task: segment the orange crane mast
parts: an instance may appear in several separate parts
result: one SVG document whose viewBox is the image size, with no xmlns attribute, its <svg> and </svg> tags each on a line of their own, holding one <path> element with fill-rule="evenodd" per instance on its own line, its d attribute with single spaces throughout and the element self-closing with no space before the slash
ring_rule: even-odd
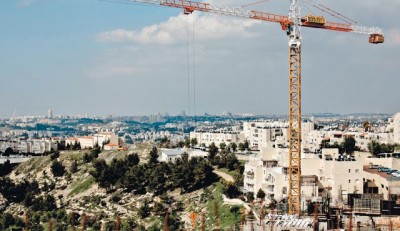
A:
<svg viewBox="0 0 400 231">
<path fill-rule="evenodd" d="M 369 42 L 373 44 L 384 43 L 384 36 L 381 28 L 361 26 L 355 23 L 345 23 L 329 22 L 322 16 L 309 15 L 302 17 L 300 11 L 300 3 L 313 4 L 314 0 L 290 0 L 289 14 L 287 16 L 252 10 L 242 9 L 244 8 L 216 6 L 212 4 L 201 2 L 182 0 L 119 0 L 122 2 L 127 2 L 145 4 L 152 4 L 183 9 L 183 14 L 190 14 L 197 11 L 246 18 L 263 21 L 279 23 L 288 36 L 289 44 L 289 131 L 288 135 L 289 145 L 289 189 L 288 193 L 289 213 L 293 215 L 296 214 L 301 214 L 301 135 L 301 42 L 301 27 L 305 27 L 344 32 L 353 32 L 369 35 Z M 326 9 L 332 12 L 328 7 Z"/>
</svg>

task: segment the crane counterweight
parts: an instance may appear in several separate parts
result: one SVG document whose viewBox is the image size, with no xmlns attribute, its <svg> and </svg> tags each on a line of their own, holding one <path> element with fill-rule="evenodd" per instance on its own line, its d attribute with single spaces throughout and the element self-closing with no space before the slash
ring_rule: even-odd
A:
<svg viewBox="0 0 400 231">
<path fill-rule="evenodd" d="M 379 44 L 384 42 L 384 36 L 381 34 L 371 34 L 369 38 L 369 43 L 375 44 Z"/>
</svg>

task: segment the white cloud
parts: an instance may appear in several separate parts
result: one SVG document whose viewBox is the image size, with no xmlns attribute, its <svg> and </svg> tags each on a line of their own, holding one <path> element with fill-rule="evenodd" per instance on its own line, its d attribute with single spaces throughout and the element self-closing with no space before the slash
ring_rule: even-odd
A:
<svg viewBox="0 0 400 231">
<path fill-rule="evenodd" d="M 100 33 L 97 37 L 98 41 L 115 42 L 134 42 L 142 44 L 161 44 L 159 45 L 172 44 L 185 40 L 187 35 L 188 21 L 189 19 L 189 30 L 192 31 L 193 17 L 195 21 L 195 34 L 197 40 L 205 40 L 227 38 L 232 36 L 239 37 L 254 37 L 258 34 L 250 30 L 253 26 L 262 23 L 254 20 L 248 20 L 229 17 L 220 17 L 213 15 L 201 15 L 195 14 L 192 16 L 182 15 L 171 17 L 165 22 L 148 26 L 138 31 L 133 30 L 119 29 Z"/>
<path fill-rule="evenodd" d="M 21 7 L 28 7 L 35 3 L 36 2 L 38 1 L 36 0 L 21 0 L 18 2 L 18 6 Z"/>
</svg>

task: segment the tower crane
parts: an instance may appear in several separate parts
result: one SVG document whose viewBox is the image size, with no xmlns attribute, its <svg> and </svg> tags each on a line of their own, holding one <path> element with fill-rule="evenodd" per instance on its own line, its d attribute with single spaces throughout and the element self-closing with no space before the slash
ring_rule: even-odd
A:
<svg viewBox="0 0 400 231">
<path fill-rule="evenodd" d="M 152 4 L 183 9 L 183 13 L 188 15 L 196 11 L 226 15 L 264 21 L 279 23 L 288 36 L 289 54 L 289 135 L 289 186 L 288 201 L 290 214 L 300 214 L 301 204 L 301 43 L 302 39 L 301 34 L 301 27 L 305 27 L 323 29 L 335 31 L 360 33 L 369 35 L 369 42 L 373 44 L 384 43 L 384 36 L 382 30 L 377 27 L 370 27 L 358 25 L 353 21 L 345 21 L 348 23 L 327 22 L 324 16 L 307 15 L 303 17 L 300 11 L 301 7 L 300 2 L 310 3 L 314 0 L 290 0 L 289 14 L 287 16 L 252 10 L 248 10 L 240 7 L 224 7 L 202 2 L 182 0 L 120 0 L 126 2 L 145 4 Z"/>
</svg>

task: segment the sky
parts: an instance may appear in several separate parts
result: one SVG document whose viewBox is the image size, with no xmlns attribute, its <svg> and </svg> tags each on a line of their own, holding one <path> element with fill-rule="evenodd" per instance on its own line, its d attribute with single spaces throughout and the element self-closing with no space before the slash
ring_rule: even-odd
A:
<svg viewBox="0 0 400 231">
<path fill-rule="evenodd" d="M 134 4 L 124 4 L 95 0 L 0 0 L 0 95 L 1 99 L 0 116 L 25 115 L 45 115 L 50 108 L 56 114 L 123 115 L 144 115 L 165 112 L 178 115 L 183 111 L 191 115 L 200 115 L 206 113 L 219 114 L 223 112 L 262 114 L 288 114 L 288 41 L 279 24 L 199 12 L 185 16 L 180 9 Z M 398 69 L 400 62 L 400 27 L 397 21 L 400 0 L 379 1 L 375 0 L 322 0 L 318 2 L 339 12 L 363 25 L 381 27 L 385 34 L 385 44 L 373 45 L 368 43 L 368 35 L 303 28 L 302 33 L 302 113 L 394 113 L 400 111 L 400 81 Z M 265 3 L 246 7 L 255 10 L 286 15 L 290 1 L 271 0 Z M 242 0 L 209 0 L 211 4 L 236 7 L 258 1 Z M 310 6 L 303 6 L 302 15 L 323 13 Z M 329 21 L 340 21 L 327 15 Z"/>
</svg>

